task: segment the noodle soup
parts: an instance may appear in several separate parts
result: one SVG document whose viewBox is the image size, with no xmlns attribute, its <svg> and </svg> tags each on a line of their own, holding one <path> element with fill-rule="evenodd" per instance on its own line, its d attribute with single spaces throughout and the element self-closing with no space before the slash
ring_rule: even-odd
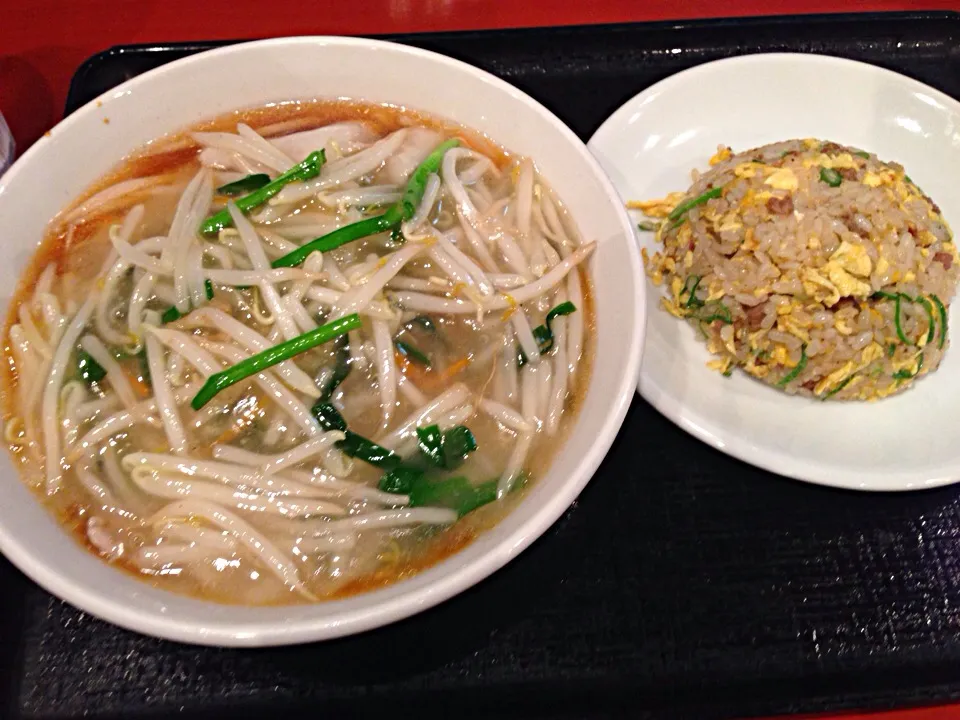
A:
<svg viewBox="0 0 960 720">
<path fill-rule="evenodd" d="M 461 548 L 504 515 L 547 468 L 573 419 L 589 374 L 592 311 L 585 263 L 595 244 L 582 241 L 561 204 L 527 158 L 514 157 L 475 133 L 397 108 L 342 102 L 314 102 L 237 113 L 149 146 L 56 218 L 20 288 L 7 324 L 6 438 L 26 480 L 65 526 L 98 556 L 165 589 L 223 602 L 257 605 L 314 601 L 356 593 L 413 574 Z"/>
</svg>

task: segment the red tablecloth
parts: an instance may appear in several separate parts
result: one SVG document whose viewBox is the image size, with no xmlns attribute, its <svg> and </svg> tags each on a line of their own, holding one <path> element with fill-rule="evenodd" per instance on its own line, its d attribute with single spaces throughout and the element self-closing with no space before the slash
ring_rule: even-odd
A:
<svg viewBox="0 0 960 720">
<path fill-rule="evenodd" d="M 143 42 L 249 38 L 306 34 L 370 34 L 658 20 L 750 15 L 909 10 L 960 10 L 960 0 L 928 0 L 924 2 L 888 0 L 734 0 L 720 4 L 710 0 L 519 0 L 362 0 L 306 6 L 299 0 L 271 0 L 269 12 L 248 12 L 234 0 L 33 0 L 16 2 L 0 3 L 0 106 L 21 151 L 60 119 L 71 75 L 85 58 L 112 45 Z M 960 705 L 920 710 L 863 715 L 849 714 L 835 716 L 837 720 L 924 720 L 960 716 Z"/>
</svg>

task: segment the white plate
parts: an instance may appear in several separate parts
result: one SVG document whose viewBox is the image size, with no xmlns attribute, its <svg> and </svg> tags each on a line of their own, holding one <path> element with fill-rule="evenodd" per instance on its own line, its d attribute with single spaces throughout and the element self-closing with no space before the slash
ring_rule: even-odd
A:
<svg viewBox="0 0 960 720">
<path fill-rule="evenodd" d="M 736 152 L 778 140 L 813 137 L 861 147 L 904 165 L 908 173 L 940 206 L 954 229 L 960 228 L 960 195 L 955 191 L 960 167 L 960 103 L 944 94 L 898 74 L 858 62 L 814 55 L 766 54 L 716 61 L 675 75 L 638 94 L 613 114 L 587 144 L 625 199 L 654 198 L 689 187 L 691 168 L 703 169 L 719 144 L 729 144 Z M 731 455 L 782 475 L 818 483 L 862 490 L 905 490 L 948 484 L 960 479 L 960 449 L 952 432 L 960 416 L 960 347 L 950 349 L 938 370 L 901 395 L 873 403 L 829 403 L 788 396 L 737 372 L 727 380 L 704 365 L 711 357 L 692 329 L 659 308 L 658 291 L 648 281 L 648 330 L 638 391 L 661 412 L 692 435 Z M 637 233 L 642 246 L 653 249 L 653 234 Z"/>
</svg>

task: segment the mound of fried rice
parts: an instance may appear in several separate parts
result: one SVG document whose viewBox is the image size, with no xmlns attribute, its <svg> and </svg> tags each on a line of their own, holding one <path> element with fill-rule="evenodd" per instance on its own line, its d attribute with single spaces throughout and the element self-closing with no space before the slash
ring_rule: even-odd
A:
<svg viewBox="0 0 960 720">
<path fill-rule="evenodd" d="M 663 309 L 693 324 L 716 358 L 709 366 L 727 375 L 737 368 L 788 393 L 835 400 L 875 400 L 899 392 L 938 367 L 948 346 L 948 307 L 957 283 L 957 251 L 949 228 L 936 204 L 906 175 L 903 168 L 858 149 L 812 139 L 784 141 L 737 154 L 723 146 L 709 162 L 713 167 L 701 176 L 695 172 L 693 185 L 684 193 L 673 193 L 664 199 L 629 203 L 657 222 L 640 223 L 641 230 L 655 230 L 659 250 L 651 257 L 644 251 L 645 268 L 655 284 L 664 287 Z"/>
</svg>

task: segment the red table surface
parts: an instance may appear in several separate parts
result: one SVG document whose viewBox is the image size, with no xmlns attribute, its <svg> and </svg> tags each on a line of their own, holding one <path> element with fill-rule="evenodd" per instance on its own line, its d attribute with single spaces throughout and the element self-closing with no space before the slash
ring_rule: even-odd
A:
<svg viewBox="0 0 960 720">
<path fill-rule="evenodd" d="M 0 108 L 14 134 L 20 152 L 60 120 L 71 76 L 85 58 L 112 45 L 149 42 L 227 39 L 316 34 L 378 34 L 683 19 L 724 16 L 918 10 L 960 10 L 960 0 L 929 0 L 925 2 L 850 0 L 732 0 L 721 5 L 712 0 L 601 0 L 370 0 L 314 5 L 307 10 L 301 0 L 271 0 L 269 13 L 259 12 L 252 2 L 248 13 L 236 0 L 34 0 L 20 3 L 0 2 Z M 807 720 L 931 720 L 949 717 L 960 718 L 960 705 L 915 710 L 865 714 L 849 713 L 833 716 L 802 716 Z"/>
</svg>

